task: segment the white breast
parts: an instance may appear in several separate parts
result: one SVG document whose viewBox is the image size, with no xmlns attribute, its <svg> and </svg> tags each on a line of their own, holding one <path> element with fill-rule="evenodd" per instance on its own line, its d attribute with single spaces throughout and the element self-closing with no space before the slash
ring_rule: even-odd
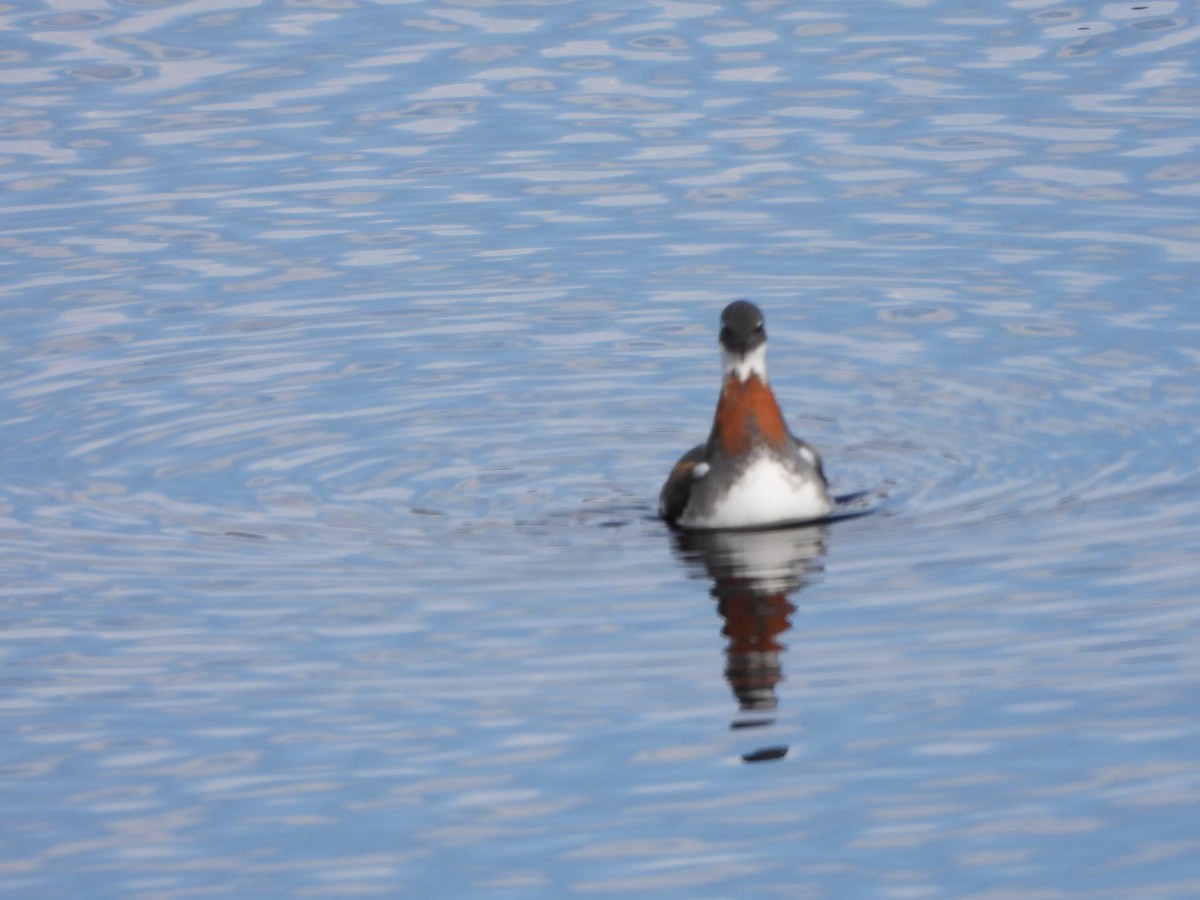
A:
<svg viewBox="0 0 1200 900">
<path fill-rule="evenodd" d="M 710 508 L 698 511 L 690 504 L 678 522 L 685 528 L 715 529 L 763 527 L 815 519 L 827 516 L 834 506 L 824 485 L 815 475 L 793 472 L 768 454 L 763 454 L 749 464 L 739 479 L 724 492 Z"/>
</svg>

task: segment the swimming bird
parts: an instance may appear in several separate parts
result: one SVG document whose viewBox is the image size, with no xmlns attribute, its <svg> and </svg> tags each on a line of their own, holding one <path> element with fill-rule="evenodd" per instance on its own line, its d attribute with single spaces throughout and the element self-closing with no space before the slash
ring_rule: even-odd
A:
<svg viewBox="0 0 1200 900">
<path fill-rule="evenodd" d="M 727 306 L 720 317 L 720 341 L 723 381 L 709 438 L 683 455 L 672 469 L 659 495 L 659 513 L 670 525 L 688 529 L 744 529 L 778 527 L 823 518 L 831 512 L 833 505 L 818 452 L 809 444 L 795 437 L 788 429 L 766 374 L 766 333 L 762 311 L 750 301 L 738 300 Z"/>
</svg>

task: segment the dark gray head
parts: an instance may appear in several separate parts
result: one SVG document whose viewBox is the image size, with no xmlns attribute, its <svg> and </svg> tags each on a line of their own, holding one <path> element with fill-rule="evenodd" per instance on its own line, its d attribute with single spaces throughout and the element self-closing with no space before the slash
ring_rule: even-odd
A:
<svg viewBox="0 0 1200 900">
<path fill-rule="evenodd" d="M 742 358 L 765 343 L 766 337 L 763 315 L 757 306 L 747 300 L 737 300 L 727 306 L 721 316 L 720 345 L 728 352 Z"/>
</svg>

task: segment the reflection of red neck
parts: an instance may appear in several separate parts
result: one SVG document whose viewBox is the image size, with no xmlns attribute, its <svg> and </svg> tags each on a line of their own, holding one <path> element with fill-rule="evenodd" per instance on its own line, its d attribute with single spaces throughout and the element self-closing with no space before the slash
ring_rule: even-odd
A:
<svg viewBox="0 0 1200 900">
<path fill-rule="evenodd" d="M 723 453 L 727 456 L 737 456 L 749 451 L 756 435 L 773 448 L 780 449 L 785 445 L 787 431 L 780 408 L 770 387 L 755 372 L 742 382 L 732 373 L 725 379 L 714 418 L 714 434 L 719 441 Z"/>
<path fill-rule="evenodd" d="M 739 590 L 735 584 L 727 584 L 720 594 L 718 608 L 725 621 L 723 633 L 728 639 L 725 674 L 742 710 L 759 710 L 775 708 L 776 702 L 775 688 L 784 679 L 780 657 L 784 646 L 778 637 L 790 627 L 789 617 L 795 609 L 784 593 L 758 594 L 749 589 Z"/>
<path fill-rule="evenodd" d="M 777 652 L 784 647 L 777 637 L 790 628 L 790 615 L 796 610 L 783 592 L 763 595 L 750 591 L 725 590 L 719 600 L 718 610 L 726 622 L 722 632 L 729 640 L 728 650 L 732 653 Z"/>
</svg>

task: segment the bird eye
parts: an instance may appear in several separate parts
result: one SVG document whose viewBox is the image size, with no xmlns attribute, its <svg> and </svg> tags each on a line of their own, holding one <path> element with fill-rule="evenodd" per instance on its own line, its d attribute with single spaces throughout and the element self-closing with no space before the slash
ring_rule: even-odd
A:
<svg viewBox="0 0 1200 900">
<path fill-rule="evenodd" d="M 755 330 L 760 332 L 764 329 L 764 324 L 761 320 L 755 325 Z"/>
</svg>

